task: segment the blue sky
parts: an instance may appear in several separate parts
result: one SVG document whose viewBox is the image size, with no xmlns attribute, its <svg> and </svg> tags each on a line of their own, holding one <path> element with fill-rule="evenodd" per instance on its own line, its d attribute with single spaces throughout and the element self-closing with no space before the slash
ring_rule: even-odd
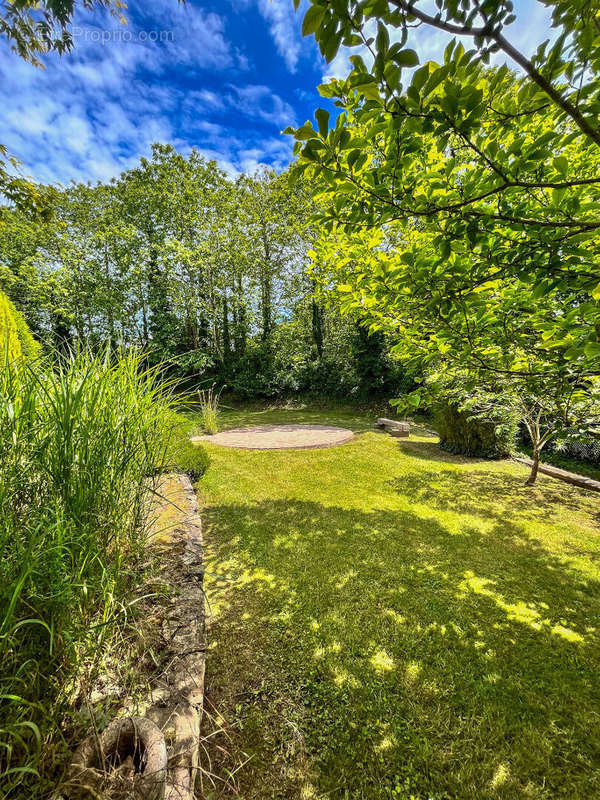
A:
<svg viewBox="0 0 600 800">
<path fill-rule="evenodd" d="M 281 170 L 290 160 L 292 143 L 280 130 L 311 118 L 316 107 L 324 104 L 315 88 L 326 78 L 346 74 L 348 53 L 342 52 L 327 66 L 313 40 L 300 37 L 301 14 L 294 14 L 292 0 L 190 0 L 183 6 L 172 0 L 154 0 L 150 2 L 129 2 L 127 27 L 102 12 L 80 13 L 74 21 L 75 50 L 67 56 L 47 56 L 45 69 L 36 69 L 11 53 L 5 41 L 0 42 L 0 141 L 25 164 L 26 172 L 42 182 L 96 181 L 110 179 L 148 153 L 152 141 L 170 142 L 184 153 L 194 146 L 210 158 L 214 158 L 229 172 L 252 171 L 263 162 Z M 547 10 L 537 0 L 517 0 L 518 22 L 511 26 L 509 38 L 527 52 L 549 35 Z M 443 33 L 420 30 L 415 40 L 422 62 L 439 56 L 449 39 Z"/>
</svg>

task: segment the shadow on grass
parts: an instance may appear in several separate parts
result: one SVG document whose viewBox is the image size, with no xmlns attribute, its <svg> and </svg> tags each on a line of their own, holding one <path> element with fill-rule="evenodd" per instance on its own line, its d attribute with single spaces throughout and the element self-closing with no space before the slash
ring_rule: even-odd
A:
<svg viewBox="0 0 600 800">
<path fill-rule="evenodd" d="M 207 577 L 207 593 L 216 613 L 211 638 L 215 644 L 208 660 L 208 696 L 233 725 L 225 756 L 219 735 L 209 744 L 217 771 L 226 771 L 249 758 L 236 777 L 236 790 L 243 798 L 378 798 L 449 800 L 588 798 L 600 796 L 600 733 L 596 719 L 599 705 L 600 584 L 562 562 L 511 520 L 493 517 L 486 535 L 474 528 L 453 535 L 437 521 L 403 511 L 362 512 L 310 502 L 276 500 L 249 505 L 221 505 L 208 510 L 210 568 L 222 577 Z M 450 486 L 442 480 L 441 503 L 451 502 Z M 475 485 L 472 503 L 483 491 Z"/>
<path fill-rule="evenodd" d="M 405 448 L 405 452 L 412 457 L 422 460 L 456 464 L 466 464 L 489 463 L 491 462 L 487 459 L 456 455 L 441 449 L 437 441 L 413 441 L 409 439 L 398 442 L 401 448 Z"/>
<path fill-rule="evenodd" d="M 391 488 L 403 495 L 408 495 L 416 501 L 441 510 L 452 510 L 459 513 L 472 514 L 499 520 L 506 516 L 506 508 L 523 518 L 537 519 L 555 510 L 567 508 L 578 510 L 577 494 L 566 495 L 563 487 L 544 484 L 543 489 L 525 486 L 525 477 L 497 472 L 491 481 L 489 472 L 472 470 L 465 472 L 458 470 L 436 471 L 422 470 L 417 473 L 410 473 L 394 479 L 389 482 Z"/>
<path fill-rule="evenodd" d="M 574 490 L 555 480 L 540 475 L 534 488 L 526 485 L 528 469 L 523 467 L 522 474 L 516 475 L 495 471 L 491 481 L 489 469 L 479 471 L 470 467 L 477 465 L 493 465 L 500 462 L 454 455 L 441 450 L 435 442 L 414 441 L 399 443 L 404 453 L 409 456 L 423 461 L 454 465 L 456 469 L 427 470 L 421 469 L 391 480 L 389 484 L 391 488 L 433 508 L 492 518 L 503 519 L 507 509 L 525 519 L 535 519 L 565 508 L 575 511 L 579 510 L 582 497 L 594 497 L 593 493 L 578 488 Z M 600 527 L 600 510 L 594 517 Z M 461 470 L 463 465 L 469 468 Z"/>
</svg>

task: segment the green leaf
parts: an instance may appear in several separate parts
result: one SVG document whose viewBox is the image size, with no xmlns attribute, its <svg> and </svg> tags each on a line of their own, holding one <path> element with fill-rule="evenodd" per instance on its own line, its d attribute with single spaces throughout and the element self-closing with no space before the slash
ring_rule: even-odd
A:
<svg viewBox="0 0 600 800">
<path fill-rule="evenodd" d="M 420 91 L 427 81 L 429 77 L 429 65 L 427 64 L 415 71 L 412 80 L 411 84 L 411 88 L 414 88 L 417 92 L 421 92 Z"/>
<path fill-rule="evenodd" d="M 600 357 L 600 342 L 588 342 L 584 347 L 584 351 L 586 355 L 591 358 L 596 358 Z"/>
<path fill-rule="evenodd" d="M 448 70 L 447 67 L 440 67 L 432 73 L 424 86 L 422 92 L 422 96 L 427 96 L 445 79 L 448 74 Z"/>
<path fill-rule="evenodd" d="M 380 20 L 378 23 L 378 31 L 376 39 L 376 45 L 378 53 L 385 57 L 386 54 L 389 47 L 389 35 L 386 27 L 385 27 Z"/>
<path fill-rule="evenodd" d="M 562 177 L 566 177 L 567 173 L 568 165 L 568 159 L 564 156 L 558 156 L 553 159 L 553 165 L 562 176 Z"/>
<path fill-rule="evenodd" d="M 326 40 L 321 41 L 322 46 L 321 50 L 328 64 L 331 62 L 337 53 L 340 45 L 342 33 L 340 32 L 331 34 Z"/>
<path fill-rule="evenodd" d="M 356 90 L 362 95 L 366 98 L 372 100 L 380 100 L 380 94 L 378 84 L 373 80 L 369 80 L 369 81 L 362 83 L 352 87 L 352 88 Z"/>
<path fill-rule="evenodd" d="M 325 9 L 323 6 L 312 5 L 307 11 L 302 24 L 302 35 L 307 36 L 316 32 L 320 25 L 324 15 Z"/>
<path fill-rule="evenodd" d="M 319 131 L 322 138 L 326 138 L 328 133 L 329 125 L 329 121 L 330 115 L 328 111 L 322 108 L 318 108 L 315 113 L 315 117 L 318 123 Z"/>
<path fill-rule="evenodd" d="M 400 51 L 393 56 L 394 61 L 401 67 L 411 67 L 415 66 L 419 64 L 419 59 L 417 54 L 414 50 L 410 49 Z"/>
<path fill-rule="evenodd" d="M 532 299 L 538 299 L 542 297 L 547 293 L 548 289 L 547 285 L 543 282 L 536 285 L 532 293 Z"/>
<path fill-rule="evenodd" d="M 307 121 L 304 125 L 297 129 L 294 133 L 296 139 L 301 140 L 307 140 L 315 137 L 315 132 L 313 128 L 311 123 Z"/>
</svg>

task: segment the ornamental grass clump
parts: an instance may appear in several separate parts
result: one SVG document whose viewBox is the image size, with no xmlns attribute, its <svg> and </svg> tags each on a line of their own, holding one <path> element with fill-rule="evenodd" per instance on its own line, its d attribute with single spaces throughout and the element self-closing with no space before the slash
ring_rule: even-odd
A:
<svg viewBox="0 0 600 800">
<path fill-rule="evenodd" d="M 140 356 L 121 353 L 116 356 L 108 351 L 98 357 L 85 351 L 51 365 L 36 360 L 0 361 L 0 797 L 38 797 L 51 787 L 53 778 L 40 769 L 40 745 L 56 737 L 57 723 L 67 704 L 67 686 L 73 686 L 78 665 L 92 663 L 106 648 L 127 611 L 139 573 L 145 535 L 144 508 L 152 482 L 148 476 L 156 475 L 166 464 L 174 404 L 171 386 L 160 381 L 157 369 L 146 369 Z"/>
<path fill-rule="evenodd" d="M 223 386 L 219 391 L 215 391 L 215 383 L 208 389 L 198 391 L 202 426 L 206 434 L 215 435 L 218 431 L 219 406 L 221 394 L 225 387 Z"/>
</svg>

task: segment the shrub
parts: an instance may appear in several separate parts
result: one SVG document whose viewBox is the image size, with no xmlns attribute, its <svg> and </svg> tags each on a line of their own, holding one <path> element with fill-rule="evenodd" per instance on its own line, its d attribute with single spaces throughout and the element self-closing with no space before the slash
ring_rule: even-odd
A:
<svg viewBox="0 0 600 800">
<path fill-rule="evenodd" d="M 590 435 L 586 436 L 585 435 L 567 441 L 561 451 L 565 455 L 576 460 L 588 463 L 596 466 L 600 466 L 600 438 L 594 437 Z"/>
<path fill-rule="evenodd" d="M 583 434 L 576 437 L 572 437 L 561 443 L 549 442 L 545 449 L 544 458 L 554 455 L 557 455 L 559 459 L 563 457 L 583 463 L 587 463 L 593 466 L 600 466 L 600 437 L 596 436 Z M 530 438 L 524 426 L 520 432 L 520 445 L 527 449 L 530 449 Z"/>
<path fill-rule="evenodd" d="M 220 397 L 224 387 L 216 393 L 214 385 L 210 389 L 198 391 L 202 425 L 206 433 L 212 435 L 216 434 L 218 430 L 219 407 Z"/>
<path fill-rule="evenodd" d="M 491 459 L 505 458 L 511 454 L 514 450 L 518 429 L 518 421 L 513 417 L 508 417 L 499 422 L 487 421 L 474 417 L 472 412 L 459 409 L 457 405 L 446 402 L 437 402 L 434 407 L 434 425 L 440 437 L 440 447 L 452 453 Z"/>
<path fill-rule="evenodd" d="M 202 477 L 210 465 L 210 458 L 208 452 L 202 445 L 192 443 L 186 435 L 177 439 L 173 447 L 172 460 L 172 467 L 188 474 L 192 481 L 197 481 Z"/>
</svg>

